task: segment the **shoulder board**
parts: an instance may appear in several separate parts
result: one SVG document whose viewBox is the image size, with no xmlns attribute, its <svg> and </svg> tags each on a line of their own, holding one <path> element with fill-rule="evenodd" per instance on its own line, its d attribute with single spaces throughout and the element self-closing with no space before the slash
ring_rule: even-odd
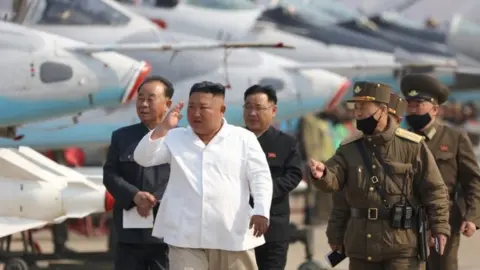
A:
<svg viewBox="0 0 480 270">
<path fill-rule="evenodd" d="M 356 141 L 362 138 L 363 138 L 363 133 L 359 133 L 361 132 L 354 134 L 351 136 L 343 140 L 340 145 L 345 145 Z"/>
<path fill-rule="evenodd" d="M 424 138 L 423 136 L 416 134 L 407 130 L 401 128 L 397 128 L 395 132 L 395 135 L 402 138 L 418 143 L 420 143 Z"/>
</svg>

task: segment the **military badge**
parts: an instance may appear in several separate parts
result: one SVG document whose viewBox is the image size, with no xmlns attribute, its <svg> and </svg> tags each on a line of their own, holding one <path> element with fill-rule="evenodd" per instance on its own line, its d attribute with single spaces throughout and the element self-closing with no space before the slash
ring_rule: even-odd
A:
<svg viewBox="0 0 480 270">
<path fill-rule="evenodd" d="M 356 86 L 356 89 L 355 87 L 354 91 L 357 95 L 360 91 L 361 93 L 361 88 L 358 86 Z"/>
<path fill-rule="evenodd" d="M 408 95 L 414 97 L 412 96 L 417 96 L 418 94 L 419 93 L 415 90 L 412 90 L 408 92 Z"/>
</svg>

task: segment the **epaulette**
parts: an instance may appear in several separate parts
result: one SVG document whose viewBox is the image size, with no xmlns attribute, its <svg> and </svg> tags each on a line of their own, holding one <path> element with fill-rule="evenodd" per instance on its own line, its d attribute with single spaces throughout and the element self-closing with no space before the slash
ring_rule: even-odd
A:
<svg viewBox="0 0 480 270">
<path fill-rule="evenodd" d="M 340 145 L 345 145 L 351 143 L 360 139 L 364 137 L 363 133 L 359 132 L 355 134 L 354 134 L 351 136 L 343 140 Z"/>
<path fill-rule="evenodd" d="M 402 128 L 397 128 L 394 134 L 402 138 L 418 143 L 419 143 L 425 138 L 422 136 L 409 131 Z"/>
</svg>

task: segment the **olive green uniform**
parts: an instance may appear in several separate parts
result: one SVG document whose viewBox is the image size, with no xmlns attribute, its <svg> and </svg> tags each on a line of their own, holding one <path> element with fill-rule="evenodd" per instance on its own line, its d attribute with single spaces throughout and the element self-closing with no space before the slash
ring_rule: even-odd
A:
<svg viewBox="0 0 480 270">
<path fill-rule="evenodd" d="M 432 231 L 436 234 L 450 235 L 448 196 L 446 188 L 432 155 L 420 136 L 397 127 L 397 122 L 390 117 L 387 129 L 382 133 L 371 135 L 358 135 L 344 142 L 338 149 L 335 155 L 324 163 L 326 167 L 323 178 L 314 180 L 314 184 L 323 191 L 330 192 L 340 191 L 344 192 L 345 200 L 350 209 L 350 217 L 345 226 L 345 233 L 343 238 L 346 254 L 350 259 L 350 269 L 354 270 L 363 269 L 387 269 L 391 270 L 402 269 L 421 269 L 421 264 L 418 258 L 417 228 L 405 229 L 395 229 L 390 226 L 390 211 L 385 208 L 379 194 L 372 185 L 371 179 L 356 145 L 357 141 L 363 142 L 372 160 L 372 168 L 387 196 L 387 201 L 390 206 L 400 201 L 401 193 L 400 185 L 406 184 L 405 192 L 409 201 L 426 206 Z M 390 95 L 390 88 L 384 85 L 368 83 L 357 83 L 354 87 L 354 100 L 376 101 L 388 104 Z M 383 171 L 382 167 L 374 155 L 374 149 L 382 156 L 384 161 L 390 166 L 394 179 L 390 179 Z M 338 242 L 342 235 L 338 234 L 334 236 Z M 337 220 L 343 220 L 341 215 Z"/>
<path fill-rule="evenodd" d="M 326 233 L 328 240 L 329 244 L 339 246 L 343 245 L 344 237 L 345 232 L 347 223 L 350 218 L 350 208 L 346 200 L 343 191 L 334 192 L 332 200 L 333 207 L 331 211 Z M 388 110 L 390 115 L 397 121 L 401 120 L 407 108 L 407 104 L 405 100 L 399 96 L 391 92 L 390 97 L 389 106 Z"/>
<path fill-rule="evenodd" d="M 436 120 L 417 133 L 424 136 L 427 145 L 434 156 L 448 190 L 450 197 L 450 214 L 451 236 L 448 241 L 443 256 L 441 256 L 432 249 L 430 253 L 429 262 L 430 269 L 441 270 L 454 270 L 458 269 L 458 250 L 461 236 L 460 229 L 461 224 L 464 220 L 473 222 L 478 228 L 480 225 L 480 172 L 475 155 L 473 151 L 472 145 L 466 133 L 460 130 L 444 125 L 441 121 Z M 408 75 L 402 80 L 401 88 L 407 100 L 417 99 L 418 100 L 426 100 L 436 104 L 442 104 L 447 100 L 449 92 L 447 88 L 434 78 L 426 75 Z"/>
</svg>

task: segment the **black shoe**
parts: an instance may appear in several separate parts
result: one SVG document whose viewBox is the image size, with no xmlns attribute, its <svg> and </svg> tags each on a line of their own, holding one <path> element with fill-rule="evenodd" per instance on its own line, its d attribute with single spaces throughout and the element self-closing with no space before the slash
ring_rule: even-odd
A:
<svg viewBox="0 0 480 270">
<path fill-rule="evenodd" d="M 57 255 L 61 255 L 72 254 L 77 253 L 73 250 L 72 250 L 65 246 L 56 246 L 54 249 L 54 254 Z"/>
</svg>

